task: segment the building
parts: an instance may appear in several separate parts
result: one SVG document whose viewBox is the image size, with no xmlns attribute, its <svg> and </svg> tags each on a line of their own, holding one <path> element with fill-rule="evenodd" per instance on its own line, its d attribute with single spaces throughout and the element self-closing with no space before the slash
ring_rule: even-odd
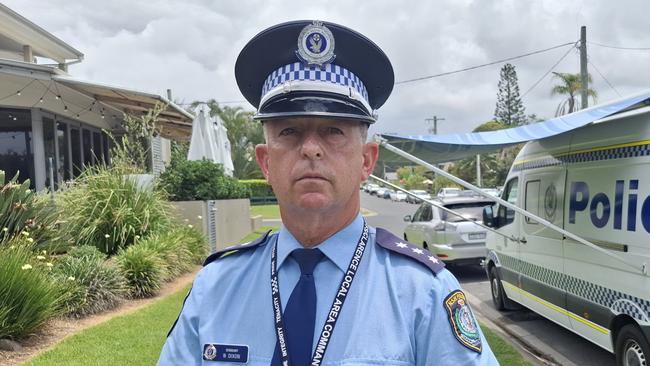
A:
<svg viewBox="0 0 650 366">
<path fill-rule="evenodd" d="M 102 162 L 109 162 L 111 141 L 105 131 L 120 135 L 122 117 L 126 114 L 138 116 L 146 112 L 158 102 L 169 104 L 158 120 L 162 130 L 161 135 L 152 141 L 152 163 L 155 172 L 164 167 L 163 161 L 169 154 L 169 139 L 186 140 L 191 134 L 193 115 L 159 95 L 80 80 L 68 74 L 68 66 L 83 61 L 83 54 L 63 41 L 0 3 L 0 168 L 10 178 L 19 172 L 19 181 L 30 179 L 32 187 L 38 190 L 53 187 L 78 175 L 84 167 Z"/>
</svg>

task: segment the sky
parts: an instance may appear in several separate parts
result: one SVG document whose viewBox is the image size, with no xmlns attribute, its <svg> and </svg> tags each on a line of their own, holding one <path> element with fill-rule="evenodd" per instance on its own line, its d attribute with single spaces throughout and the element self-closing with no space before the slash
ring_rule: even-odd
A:
<svg viewBox="0 0 650 366">
<path fill-rule="evenodd" d="M 240 50 L 255 34 L 275 24 L 295 19 L 315 19 L 342 24 L 365 35 L 381 47 L 391 60 L 397 81 L 444 73 L 517 56 L 580 40 L 580 26 L 587 26 L 589 69 L 600 104 L 650 88 L 650 42 L 647 16 L 650 12 L 650 0 L 539 1 L 525 0 L 452 0 L 418 1 L 370 0 L 363 1 L 223 0 L 120 0 L 98 1 L 60 0 L 2 0 L 4 4 L 84 53 L 84 62 L 70 66 L 69 73 L 76 78 L 166 95 L 166 89 L 172 89 L 174 100 L 184 103 L 214 99 L 227 105 L 253 110 L 238 90 L 234 75 L 234 64 Z M 501 64 L 395 86 L 392 95 L 379 111 L 379 119 L 370 132 L 425 133 L 432 126 L 424 120 L 434 115 L 445 119 L 438 124 L 440 134 L 468 132 L 480 124 L 493 118 Z M 510 61 L 516 68 L 526 114 L 534 114 L 544 119 L 553 117 L 562 96 L 551 96 L 551 88 L 558 83 L 549 71 L 579 73 L 579 51 L 570 45 Z"/>
</svg>

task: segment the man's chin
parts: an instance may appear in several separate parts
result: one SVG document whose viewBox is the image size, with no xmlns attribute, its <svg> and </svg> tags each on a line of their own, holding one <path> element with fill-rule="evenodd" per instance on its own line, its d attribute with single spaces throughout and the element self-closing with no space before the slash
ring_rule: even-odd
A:
<svg viewBox="0 0 650 366">
<path fill-rule="evenodd" d="M 331 198 L 326 195 L 322 193 L 304 193 L 299 197 L 298 205 L 300 208 L 317 210 L 326 208 L 331 205 Z"/>
</svg>

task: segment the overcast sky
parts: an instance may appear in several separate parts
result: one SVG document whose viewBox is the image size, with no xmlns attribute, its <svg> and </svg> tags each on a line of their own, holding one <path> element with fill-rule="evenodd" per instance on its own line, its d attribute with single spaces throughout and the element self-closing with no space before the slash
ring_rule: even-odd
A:
<svg viewBox="0 0 650 366">
<path fill-rule="evenodd" d="M 649 0 L 500 1 L 480 0 L 396 1 L 392 0 L 340 1 L 186 0 L 182 1 L 140 0 L 83 1 L 77 0 L 7 0 L 3 3 L 84 53 L 84 61 L 69 68 L 71 75 L 85 80 L 107 83 L 165 95 L 165 89 L 172 88 L 174 99 L 188 103 L 195 100 L 213 99 L 253 110 L 237 89 L 234 77 L 234 63 L 239 52 L 248 40 L 260 31 L 274 24 L 294 19 L 316 19 L 335 22 L 357 30 L 370 38 L 384 50 L 392 61 L 397 81 L 451 71 L 519 55 L 579 40 L 580 25 L 587 26 L 589 69 L 601 103 L 650 88 L 650 45 Z M 428 127 L 424 119 L 436 115 L 445 119 L 439 126 L 439 133 L 467 132 L 493 117 L 500 64 L 479 69 L 412 83 L 396 85 L 389 100 L 379 111 L 380 119 L 374 128 L 375 132 L 425 133 Z M 522 95 L 531 87 L 572 47 L 566 46 L 551 51 L 512 61 L 516 68 Z M 548 75 L 523 98 L 527 114 L 533 113 L 543 118 L 551 118 L 561 98 L 550 94 L 551 87 L 557 82 Z M 579 73 L 579 53 L 572 49 L 553 71 Z M 603 47 L 595 43 L 609 46 L 647 49 L 643 50 L 626 50 Z"/>
</svg>

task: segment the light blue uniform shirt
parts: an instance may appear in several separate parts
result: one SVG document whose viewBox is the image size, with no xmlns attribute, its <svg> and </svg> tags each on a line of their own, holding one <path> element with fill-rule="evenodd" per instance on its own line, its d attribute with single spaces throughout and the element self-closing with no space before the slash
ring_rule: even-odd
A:
<svg viewBox="0 0 650 366">
<path fill-rule="evenodd" d="M 461 287 L 453 275 L 445 269 L 435 275 L 430 269 L 413 259 L 390 251 L 375 244 L 375 229 L 371 227 L 369 239 L 362 261 L 338 320 L 323 361 L 322 366 L 400 365 L 499 365 L 481 332 L 482 353 L 478 353 L 463 345 L 454 335 L 447 310 L 444 305 L 445 297 Z M 271 254 L 274 245 L 278 244 L 278 272 L 283 310 L 300 275 L 300 267 L 290 255 L 292 250 L 303 247 L 284 226 L 278 234 L 271 236 L 266 243 L 255 248 L 226 256 L 207 265 L 198 274 L 180 315 L 163 348 L 158 365 L 236 365 L 236 363 L 203 360 L 204 344 L 248 345 L 248 366 L 269 366 L 274 352 L 276 341 L 270 282 Z M 317 307 L 315 333 L 313 340 L 315 346 L 341 281 L 352 257 L 363 228 L 363 220 L 360 215 L 349 225 L 318 246 L 326 257 L 315 267 L 314 276 L 317 293 Z"/>
</svg>

